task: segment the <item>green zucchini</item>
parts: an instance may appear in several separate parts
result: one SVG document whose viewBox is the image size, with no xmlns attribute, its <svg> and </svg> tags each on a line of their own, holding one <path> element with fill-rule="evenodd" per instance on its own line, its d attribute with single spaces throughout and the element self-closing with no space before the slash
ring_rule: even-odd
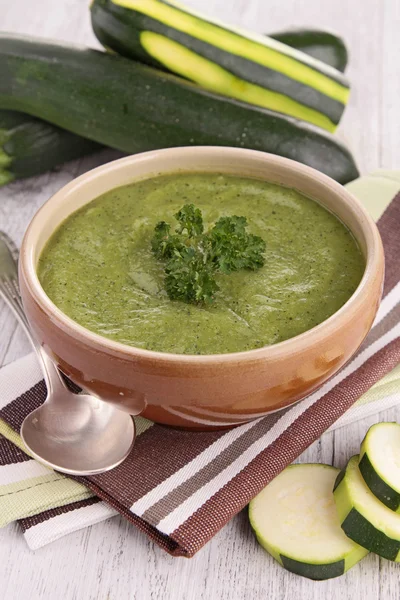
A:
<svg viewBox="0 0 400 600">
<path fill-rule="evenodd" d="M 366 483 L 374 495 L 384 504 L 394 511 L 400 512 L 400 425 L 396 423 L 378 423 L 369 429 L 361 445 L 360 456 L 359 469 Z"/>
<path fill-rule="evenodd" d="M 281 155 L 310 165 L 344 184 L 358 177 L 357 169 L 349 150 L 331 135 L 309 125 L 208 92 L 191 83 L 116 55 L 16 36 L 0 35 L 0 109 L 15 109 L 46 120 L 58 126 L 97 142 L 130 153 L 175 146 L 208 145 L 245 147 Z"/>
<path fill-rule="evenodd" d="M 322 30 L 304 29 L 301 28 L 269 34 L 270 37 L 280 42 L 303 52 L 322 62 L 327 64 L 341 72 L 345 71 L 348 61 L 348 52 L 343 39 L 330 32 Z"/>
<path fill-rule="evenodd" d="M 101 148 L 99 144 L 75 135 L 46 122 L 24 114 L 13 111 L 0 110 L 0 186 L 14 180 L 32 176 L 51 169 L 61 163 L 84 156 Z"/>
<path fill-rule="evenodd" d="M 369 552 L 347 538 L 341 528 L 335 507 L 332 489 L 339 470 L 328 465 L 318 464 L 299 464 L 288 467 L 280 474 L 257 496 L 250 502 L 249 509 L 250 522 L 260 544 L 286 569 L 304 577 L 319 580 L 340 576 L 364 557 Z"/>
<path fill-rule="evenodd" d="M 390 509 L 375 497 L 365 482 L 358 467 L 359 457 L 357 454 L 350 459 L 344 471 L 340 473 L 335 483 L 334 496 L 337 510 L 342 529 L 349 538 L 361 546 L 387 559 L 398 562 L 400 561 L 400 515 Z"/>
<path fill-rule="evenodd" d="M 200 84 L 203 88 L 312 123 L 333 132 L 340 119 L 349 96 L 349 86 L 342 73 L 311 57 L 273 39 L 232 28 L 203 16 L 173 1 L 153 0 L 92 0 L 91 13 L 93 31 L 103 45 L 122 55 L 165 69 Z"/>
</svg>

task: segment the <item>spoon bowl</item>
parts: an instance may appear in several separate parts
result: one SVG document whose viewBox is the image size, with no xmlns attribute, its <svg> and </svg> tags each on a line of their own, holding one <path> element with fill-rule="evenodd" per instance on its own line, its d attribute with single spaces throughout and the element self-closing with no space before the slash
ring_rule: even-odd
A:
<svg viewBox="0 0 400 600">
<path fill-rule="evenodd" d="M 33 457 L 50 467 L 69 474 L 96 474 L 112 469 L 124 460 L 131 450 L 135 436 L 135 426 L 132 418 L 93 396 L 85 394 L 76 394 L 66 391 L 65 395 L 58 394 L 56 402 L 46 402 L 26 417 L 21 428 L 21 436 Z"/>
</svg>

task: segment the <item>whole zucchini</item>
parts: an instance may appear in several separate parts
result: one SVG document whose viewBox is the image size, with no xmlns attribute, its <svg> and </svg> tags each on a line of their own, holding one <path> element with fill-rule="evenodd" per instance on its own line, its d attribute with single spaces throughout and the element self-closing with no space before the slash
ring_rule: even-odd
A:
<svg viewBox="0 0 400 600">
<path fill-rule="evenodd" d="M 14 180 L 23 178 L 38 174 L 51 169 L 61 163 L 84 156 L 102 147 L 96 143 L 78 136 L 31 116 L 14 111 L 0 110 L 0 186 Z"/>
<path fill-rule="evenodd" d="M 333 132 L 340 119 L 349 95 L 348 83 L 341 73 L 325 64 L 270 38 L 231 28 L 201 15 L 173 1 L 153 0 L 93 0 L 91 7 L 92 26 L 95 34 L 103 45 L 122 55 L 165 69 L 197 83 L 206 89 L 303 120 Z"/>
<path fill-rule="evenodd" d="M 274 39 L 289 46 L 297 49 L 313 57 L 314 58 L 327 64 L 341 72 L 345 71 L 348 61 L 348 52 L 345 44 L 342 38 L 332 33 L 323 30 L 305 29 L 300 28 L 271 34 L 268 35 Z"/>
<path fill-rule="evenodd" d="M 349 151 L 332 136 L 316 128 L 283 116 L 210 93 L 176 77 L 115 55 L 27 38 L 2 35 L 0 39 L 0 109 L 15 109 L 46 120 L 58 126 L 97 142 L 130 153 L 175 146 L 208 145 L 246 147 L 281 155 L 304 163 L 324 172 L 343 184 L 358 177 L 357 167 Z"/>
</svg>

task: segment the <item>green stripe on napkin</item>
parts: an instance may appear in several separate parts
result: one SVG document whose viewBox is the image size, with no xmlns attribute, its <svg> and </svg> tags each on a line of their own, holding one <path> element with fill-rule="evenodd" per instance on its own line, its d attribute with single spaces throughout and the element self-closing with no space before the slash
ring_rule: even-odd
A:
<svg viewBox="0 0 400 600">
<path fill-rule="evenodd" d="M 34 461 L 29 461 L 25 463 L 18 463 L 18 465 L 26 465 L 24 472 L 25 476 L 13 482 L 0 485 L 0 528 L 14 521 L 41 513 L 46 510 L 63 506 L 90 498 L 95 495 L 86 486 L 50 469 L 43 467 L 44 474 L 37 476 L 35 472 L 31 478 L 29 474 L 29 463 Z M 6 438 L 25 453 L 30 455 L 23 443 L 21 438 L 4 420 L 0 419 L 0 435 Z M 135 421 L 138 437 L 154 424 L 143 418 L 137 418 Z"/>
<path fill-rule="evenodd" d="M 378 220 L 396 194 L 400 192 L 400 170 L 388 170 L 380 169 L 366 176 L 361 177 L 344 186 L 359 199 L 374 219 L 376 221 Z M 378 401 L 387 396 L 396 393 L 400 393 L 400 365 L 399 365 L 385 376 L 376 384 L 369 389 L 354 405 L 356 407 Z M 377 412 L 379 412 L 379 408 L 377 404 Z"/>
</svg>

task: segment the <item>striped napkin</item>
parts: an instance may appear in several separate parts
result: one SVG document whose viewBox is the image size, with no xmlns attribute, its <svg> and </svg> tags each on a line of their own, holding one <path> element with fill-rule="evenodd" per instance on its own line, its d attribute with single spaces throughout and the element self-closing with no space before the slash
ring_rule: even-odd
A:
<svg viewBox="0 0 400 600">
<path fill-rule="evenodd" d="M 35 356 L 30 355 L 0 370 L 0 526 L 18 519 L 29 546 L 35 549 L 68 533 L 101 521 L 119 513 L 154 540 L 157 544 L 174 556 L 192 556 L 209 540 L 275 476 L 327 430 L 391 407 L 400 400 L 400 205 L 400 172 L 379 172 L 350 184 L 351 190 L 365 202 L 378 222 L 386 253 L 386 275 L 383 300 L 372 331 L 351 362 L 317 391 L 295 406 L 228 431 L 196 433 L 173 430 L 137 417 L 138 437 L 133 451 L 124 463 L 110 472 L 89 477 L 70 478 L 50 470 L 31 459 L 23 448 L 18 432 L 24 417 L 44 400 L 45 388 Z"/>
</svg>

